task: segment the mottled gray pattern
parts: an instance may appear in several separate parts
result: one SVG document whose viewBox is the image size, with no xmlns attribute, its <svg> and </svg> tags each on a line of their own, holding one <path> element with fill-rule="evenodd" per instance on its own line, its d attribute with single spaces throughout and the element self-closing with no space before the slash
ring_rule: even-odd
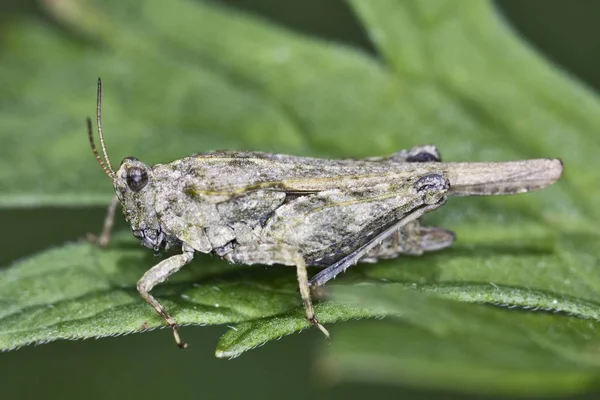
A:
<svg viewBox="0 0 600 400">
<path fill-rule="evenodd" d="M 415 255 L 446 248 L 454 242 L 454 234 L 442 228 L 421 226 L 419 219 L 422 215 L 443 205 L 448 195 L 511 194 L 545 187 L 557 180 L 562 169 L 560 161 L 547 159 L 497 163 L 442 163 L 434 146 L 422 146 L 388 156 L 351 160 L 332 160 L 253 152 L 215 152 L 197 155 L 150 167 L 133 158 L 125 159 L 115 175 L 114 186 L 125 216 L 135 234 L 144 245 L 157 251 L 177 245 L 184 249 L 182 256 L 172 256 L 151 269 L 140 281 L 138 286 L 142 295 L 173 328 L 179 344 L 175 322 L 148 292 L 157 284 L 192 260 L 194 252 L 213 253 L 234 263 L 249 264 L 280 264 L 296 266 L 307 317 L 326 334 L 314 315 L 305 267 L 312 265 L 329 267 L 313 277 L 310 284 L 316 287 L 323 284 L 358 261 L 371 262 L 404 254 Z"/>
<path fill-rule="evenodd" d="M 325 335 L 330 335 L 315 317 L 309 287 L 322 285 L 360 260 L 371 262 L 404 254 L 416 255 L 445 248 L 454 242 L 454 234 L 442 228 L 421 226 L 418 218 L 444 204 L 447 196 L 511 194 L 544 188 L 559 179 L 563 167 L 559 159 L 546 159 L 493 163 L 442 163 L 440 154 L 434 146 L 429 145 L 401 151 L 386 157 L 338 160 L 322 159 L 256 152 L 222 151 L 201 154 L 150 167 L 132 157 L 124 159 L 119 169 L 114 171 L 104 144 L 101 125 L 102 84 L 98 79 L 96 118 L 103 159 L 94 144 L 91 119 L 88 119 L 88 134 L 92 151 L 104 171 L 113 181 L 116 195 L 134 235 L 146 246 L 157 252 L 179 245 L 182 254 L 173 255 L 148 270 L 137 284 L 138 291 L 172 329 L 176 343 L 183 348 L 187 345 L 180 339 L 177 323 L 149 291 L 193 260 L 194 252 L 213 253 L 233 263 L 250 264 L 279 264 L 295 266 L 300 294 L 307 319 Z M 98 244 L 107 245 L 117 202 L 112 200 Z M 328 266 L 309 281 L 306 269 L 307 264 Z"/>
</svg>

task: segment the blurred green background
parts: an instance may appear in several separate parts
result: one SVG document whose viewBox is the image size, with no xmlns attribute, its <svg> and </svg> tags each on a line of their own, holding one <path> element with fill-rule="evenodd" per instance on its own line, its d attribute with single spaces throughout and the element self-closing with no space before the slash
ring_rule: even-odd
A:
<svg viewBox="0 0 600 400">
<path fill-rule="evenodd" d="M 15 352 L 0 354 L 0 392 L 3 399 L 37 398 L 86 399 L 117 398 L 272 398 L 357 399 L 367 397 L 429 398 L 444 393 L 369 385 L 329 385 L 327 377 L 321 377 L 313 357 L 323 346 L 323 340 L 316 331 L 288 337 L 230 362 L 214 358 L 215 343 L 226 327 L 184 327 L 185 338 L 194 345 L 188 351 L 178 351 L 172 344 L 169 331 L 163 330 L 140 335 L 75 342 L 61 341 L 38 347 L 27 347 Z M 600 7 L 599 2 L 533 1 L 505 0 L 496 2 L 498 10 L 518 32 L 554 62 L 596 89 L 600 87 L 599 48 L 600 27 L 597 23 Z M 1 232 L 0 265 L 6 265 L 30 254 L 80 237 L 83 233 L 98 230 L 104 215 L 104 209 L 95 207 L 73 209 L 55 208 L 0 210 Z M 354 17 L 343 1 L 327 1 L 229 0 L 223 2 L 266 17 L 296 30 L 374 51 Z M 38 15 L 42 19 L 46 18 L 41 8 L 33 1 L 1 1 L 0 25 L 22 14 Z M 571 398 L 597 398 L 590 395 Z M 126 227 L 119 218 L 119 227 Z"/>
</svg>

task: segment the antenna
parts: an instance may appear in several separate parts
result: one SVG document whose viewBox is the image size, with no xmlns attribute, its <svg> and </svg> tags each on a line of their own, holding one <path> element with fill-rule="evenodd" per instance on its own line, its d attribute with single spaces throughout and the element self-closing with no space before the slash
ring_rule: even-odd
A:
<svg viewBox="0 0 600 400">
<path fill-rule="evenodd" d="M 104 157 L 104 161 L 101 157 L 94 142 L 92 124 L 91 118 L 87 117 L 88 134 L 90 145 L 95 156 L 98 162 L 104 171 L 111 179 L 115 179 L 115 173 L 114 171 L 107 153 L 102 131 L 101 122 L 101 109 L 102 87 L 101 79 L 98 77 L 97 96 L 97 121 L 98 135 Z"/>
</svg>

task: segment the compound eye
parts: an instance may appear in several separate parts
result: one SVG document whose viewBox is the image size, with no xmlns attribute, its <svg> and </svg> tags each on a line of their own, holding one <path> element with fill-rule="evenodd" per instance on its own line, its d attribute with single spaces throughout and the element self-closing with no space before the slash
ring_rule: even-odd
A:
<svg viewBox="0 0 600 400">
<path fill-rule="evenodd" d="M 132 167 L 127 170 L 126 182 L 130 189 L 135 192 L 138 192 L 146 186 L 148 182 L 148 177 L 147 173 L 144 169 L 137 167 Z"/>
<path fill-rule="evenodd" d="M 121 164 L 122 166 L 125 162 L 130 161 L 139 161 L 136 157 L 128 156 L 130 157 L 125 157 L 121 162 Z"/>
</svg>

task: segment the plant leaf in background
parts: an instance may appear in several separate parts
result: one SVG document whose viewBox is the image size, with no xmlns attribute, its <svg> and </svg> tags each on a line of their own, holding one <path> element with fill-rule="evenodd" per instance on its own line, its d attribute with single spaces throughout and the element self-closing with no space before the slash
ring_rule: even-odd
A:
<svg viewBox="0 0 600 400">
<path fill-rule="evenodd" d="M 351 325 L 340 331 L 328 352 L 322 357 L 320 365 L 324 376 L 334 379 L 360 380 L 383 383 L 417 383 L 426 387 L 464 389 L 466 380 L 471 390 L 484 393 L 531 395 L 559 395 L 580 390 L 597 382 L 600 344 L 595 331 L 596 324 L 587 320 L 543 313 L 520 312 L 439 300 L 400 288 L 395 284 L 355 287 L 335 287 L 334 298 L 344 304 L 365 306 L 380 315 L 400 316 L 402 324 L 390 319 Z"/>
<path fill-rule="evenodd" d="M 548 65 L 513 35 L 487 2 L 357 0 L 349 2 L 382 58 L 342 45 L 306 37 L 243 13 L 202 1 L 143 2 L 56 0 L 43 3 L 60 26 L 25 18 L 1 29 L 4 51 L 0 56 L 0 188 L 1 207 L 108 204 L 113 189 L 87 147 L 84 118 L 94 112 L 96 76 L 104 78 L 104 132 L 113 164 L 131 154 L 148 163 L 166 162 L 197 152 L 219 148 L 259 150 L 328 157 L 354 157 L 386 154 L 420 144 L 435 143 L 447 161 L 488 161 L 561 156 L 567 169 L 561 182 L 543 192 L 504 198 L 453 199 L 426 220 L 456 231 L 459 239 L 453 249 L 419 258 L 408 257 L 354 268 L 331 285 L 335 297 L 316 306 L 321 320 L 328 323 L 359 318 L 392 315 L 402 321 L 333 327 L 334 344 L 322 361 L 327 371 L 340 379 L 365 379 L 477 390 L 489 386 L 500 392 L 576 392 L 598 382 L 597 339 L 600 274 L 598 270 L 599 173 L 594 159 L 599 151 L 600 106 L 595 96 Z M 135 291 L 135 281 L 156 261 L 128 235 L 121 235 L 105 251 L 83 243 L 69 244 L 26 259 L 0 273 L 0 349 L 12 349 L 32 342 L 116 335 L 158 327 L 161 322 Z M 217 346 L 217 356 L 233 357 L 273 339 L 309 327 L 302 315 L 293 268 L 234 267 L 205 255 L 153 291 L 182 324 L 240 324 L 227 331 Z M 452 301 L 506 305 L 561 313 L 510 311 L 458 303 Z M 491 348 L 498 339 L 508 358 Z M 483 385 L 500 376 L 504 386 Z M 366 290 L 356 284 L 367 283 L 377 290 Z"/>
</svg>

